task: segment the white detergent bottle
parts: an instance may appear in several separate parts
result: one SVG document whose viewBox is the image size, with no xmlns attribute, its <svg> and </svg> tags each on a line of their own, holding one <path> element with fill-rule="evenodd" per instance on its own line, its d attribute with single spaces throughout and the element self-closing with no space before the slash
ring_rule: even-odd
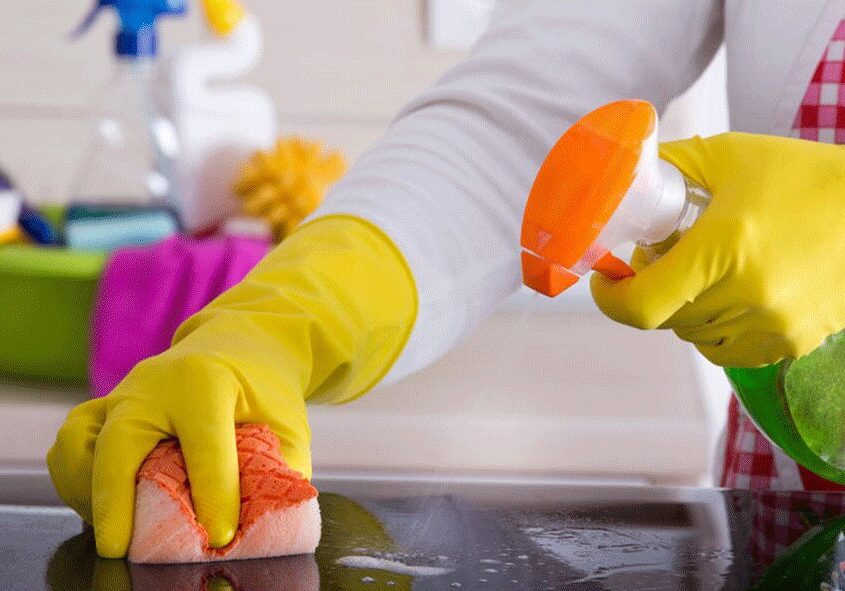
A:
<svg viewBox="0 0 845 591">
<path fill-rule="evenodd" d="M 267 94 L 256 87 L 242 83 L 235 86 L 224 86 L 225 82 L 237 79 L 252 69 L 262 56 L 263 38 L 258 19 L 235 0 L 202 0 L 206 22 L 217 39 L 205 43 L 190 45 L 175 55 L 167 71 L 171 118 L 175 126 L 181 149 L 176 174 L 180 202 L 179 207 L 182 224 L 189 231 L 200 231 L 213 228 L 238 211 L 239 203 L 231 189 L 240 168 L 253 152 L 271 147 L 276 137 L 277 125 L 275 106 Z"/>
</svg>

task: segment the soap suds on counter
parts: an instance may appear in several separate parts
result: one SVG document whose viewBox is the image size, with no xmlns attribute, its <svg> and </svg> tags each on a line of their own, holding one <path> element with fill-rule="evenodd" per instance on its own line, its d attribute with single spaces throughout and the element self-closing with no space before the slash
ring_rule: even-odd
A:
<svg viewBox="0 0 845 591">
<path fill-rule="evenodd" d="M 440 576 L 450 573 L 454 569 L 441 567 L 427 566 L 415 566 L 406 564 L 395 560 L 366 556 L 347 556 L 336 559 L 336 563 L 346 567 L 366 569 L 376 569 L 398 574 L 418 577 L 435 576 Z"/>
</svg>

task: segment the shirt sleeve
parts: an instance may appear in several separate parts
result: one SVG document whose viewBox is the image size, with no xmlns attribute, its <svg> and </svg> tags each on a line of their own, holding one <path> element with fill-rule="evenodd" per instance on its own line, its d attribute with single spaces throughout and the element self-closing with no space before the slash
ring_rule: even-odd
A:
<svg viewBox="0 0 845 591">
<path fill-rule="evenodd" d="M 452 348 L 520 284 L 519 237 L 522 214 L 534 176 L 550 147 L 575 119 L 605 103 L 623 98 L 641 98 L 651 101 L 661 113 L 669 101 L 689 87 L 709 63 L 722 41 L 721 3 L 717 1 L 631 0 L 500 0 L 488 30 L 469 57 L 404 108 L 381 139 L 336 186 L 316 215 L 347 214 L 364 218 L 382 229 L 403 253 L 415 279 L 418 298 L 416 321 L 404 350 L 388 376 L 389 381 L 421 368 Z"/>
</svg>

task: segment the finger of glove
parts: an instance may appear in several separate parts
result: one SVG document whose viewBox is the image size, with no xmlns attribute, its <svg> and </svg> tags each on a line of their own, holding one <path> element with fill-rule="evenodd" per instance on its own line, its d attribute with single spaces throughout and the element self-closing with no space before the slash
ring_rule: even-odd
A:
<svg viewBox="0 0 845 591">
<path fill-rule="evenodd" d="M 724 367 L 753 368 L 775 363 L 789 356 L 790 342 L 782 335 L 755 331 L 724 338 L 721 342 L 697 346 L 698 350 L 709 360 L 716 365 Z"/>
<path fill-rule="evenodd" d="M 663 329 L 667 328 L 672 329 L 684 327 L 694 327 L 715 322 L 728 316 L 738 316 L 740 312 L 725 311 L 725 300 L 716 289 L 718 285 L 701 293 L 693 302 L 683 306 L 658 328 Z M 629 264 L 637 273 L 652 262 L 644 249 L 637 247 L 634 251 Z"/>
<path fill-rule="evenodd" d="M 208 534 L 209 545 L 216 548 L 225 546 L 233 539 L 238 527 L 240 508 L 240 487 L 235 425 L 234 402 L 216 401 L 207 409 L 183 424 L 175 423 L 174 427 L 181 446 L 191 487 L 191 494 L 197 518 Z"/>
<path fill-rule="evenodd" d="M 648 256 L 642 248 L 636 247 L 632 255 L 631 259 L 629 263 L 630 267 L 636 272 L 638 272 L 645 267 L 651 262 L 648 257 Z"/>
<path fill-rule="evenodd" d="M 680 308 L 676 313 L 659 328 L 673 328 L 681 326 L 694 326 L 711 322 L 723 314 L 724 300 L 712 297 L 715 289 L 711 288 L 705 291 L 693 302 Z M 644 248 L 636 247 L 629 263 L 634 272 L 639 272 L 652 262 Z"/>
<path fill-rule="evenodd" d="M 88 401 L 79 405 L 72 410 L 58 432 L 54 443 L 48 451 L 46 461 L 50 475 L 57 493 L 67 505 L 77 512 L 86 523 L 93 523 L 91 499 L 92 489 L 92 475 L 95 444 L 105 418 L 106 402 L 103 398 Z"/>
<path fill-rule="evenodd" d="M 206 584 L 206 591 L 236 591 L 235 587 L 233 586 L 231 582 L 221 575 L 216 575 L 209 579 Z"/>
<path fill-rule="evenodd" d="M 671 328 L 676 335 L 683 340 L 698 346 L 715 345 L 752 331 L 759 326 L 759 314 L 751 311 L 747 311 L 734 316 L 726 314 L 724 320 L 718 319 L 712 322 L 693 326 Z"/>
<path fill-rule="evenodd" d="M 284 406 L 284 412 L 274 414 L 267 424 L 279 439 L 281 455 L 289 467 L 301 473 L 305 478 L 310 480 L 312 476 L 312 464 L 310 440 L 311 434 L 307 418 L 307 411 L 304 399 L 300 396 L 287 396 L 279 400 Z"/>
<path fill-rule="evenodd" d="M 679 329 L 691 329 L 725 322 L 738 317 L 749 311 L 749 303 L 739 300 L 731 294 L 728 286 L 723 283 L 719 283 L 704 291 L 695 300 L 683 306 L 659 327 L 676 330 Z"/>
<path fill-rule="evenodd" d="M 708 252 L 705 232 L 695 225 L 663 256 L 640 270 L 635 276 L 620 280 L 612 280 L 596 273 L 591 280 L 591 287 L 594 300 L 603 313 L 615 321 L 642 329 L 653 329 L 662 325 L 685 305 L 693 301 L 721 277 L 719 261 L 713 260 L 714 252 Z"/>
<path fill-rule="evenodd" d="M 282 457 L 288 466 L 310 480 L 311 476 L 311 429 L 308 423 L 308 411 L 303 397 L 293 392 L 285 392 L 280 394 L 274 400 L 274 408 L 255 406 L 256 416 L 243 416 L 241 420 L 264 422 L 278 436 Z"/>
<path fill-rule="evenodd" d="M 741 302 L 736 302 L 722 294 L 721 284 L 710 289 L 690 303 L 682 307 L 659 328 L 672 329 L 683 339 L 687 340 L 698 331 L 705 330 L 710 331 L 723 327 L 729 322 L 736 321 L 747 314 L 753 311 L 748 304 Z"/>
<path fill-rule="evenodd" d="M 659 148 L 659 154 L 660 158 L 667 161 L 676 166 L 684 176 L 705 187 L 711 187 L 710 175 L 706 174 L 714 168 L 710 164 L 714 142 L 719 143 L 719 136 L 705 139 L 697 136 L 691 138 L 670 142 L 662 143 Z"/>
<path fill-rule="evenodd" d="M 132 534 L 135 503 L 135 480 L 137 472 L 147 456 L 167 434 L 140 419 L 127 418 L 106 421 L 96 442 L 93 467 L 92 502 L 95 535 L 98 554 L 106 558 L 120 558 L 126 555 Z"/>
</svg>

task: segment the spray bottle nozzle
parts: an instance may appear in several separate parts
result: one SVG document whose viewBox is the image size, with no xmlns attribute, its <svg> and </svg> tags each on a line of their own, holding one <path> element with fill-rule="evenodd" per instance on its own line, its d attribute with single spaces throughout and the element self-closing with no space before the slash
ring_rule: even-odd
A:
<svg viewBox="0 0 845 591">
<path fill-rule="evenodd" d="M 102 9 L 112 6 L 118 15 L 120 22 L 120 27 L 115 36 L 115 54 L 132 58 L 153 56 L 157 54 L 156 18 L 166 15 L 175 16 L 186 14 L 186 0 L 97 0 L 96 4 L 79 25 L 71 34 L 71 39 L 77 39 L 83 35 L 94 22 Z"/>
<path fill-rule="evenodd" d="M 523 279 L 525 284 L 535 290 L 553 297 L 576 283 L 580 277 L 593 269 L 614 280 L 629 277 L 635 272 L 625 263 L 612 254 L 613 249 L 625 243 L 654 243 L 665 239 L 675 226 L 685 202 L 685 182 L 677 169 L 659 159 L 657 145 L 657 113 L 650 103 L 638 100 L 624 100 L 608 104 L 587 114 L 570 128 L 553 147 L 540 169 L 526 204 L 521 236 Z"/>
</svg>

